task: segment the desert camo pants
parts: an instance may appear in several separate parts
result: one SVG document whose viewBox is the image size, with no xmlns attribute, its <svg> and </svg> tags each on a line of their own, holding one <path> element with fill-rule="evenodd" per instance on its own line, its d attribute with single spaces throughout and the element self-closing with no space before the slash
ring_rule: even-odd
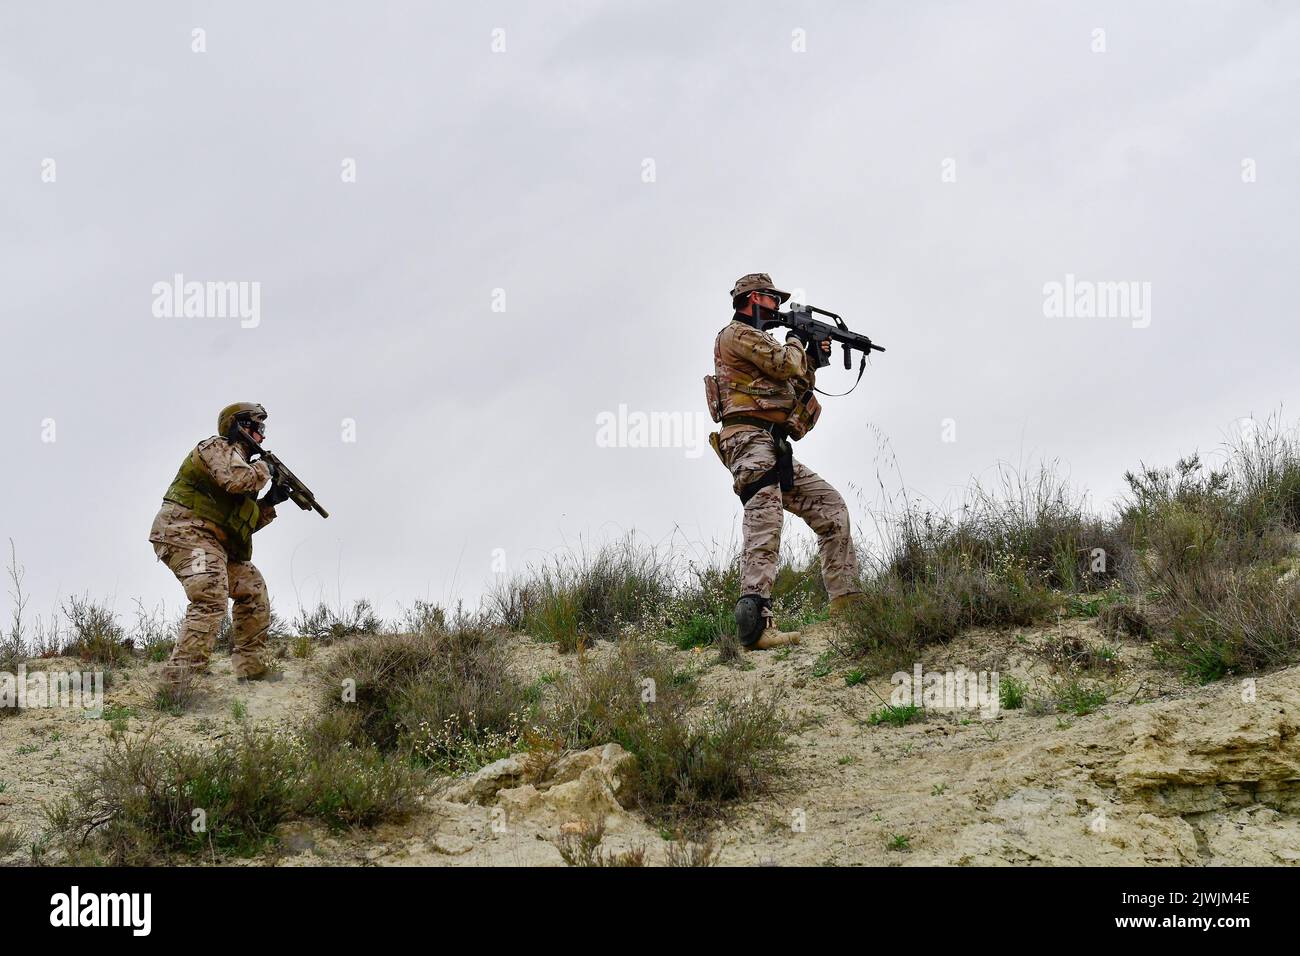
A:
<svg viewBox="0 0 1300 956">
<path fill-rule="evenodd" d="M 179 682 L 206 669 L 227 607 L 227 599 L 233 599 L 232 628 L 232 666 L 236 677 L 257 677 L 268 669 L 263 656 L 270 623 L 270 604 L 265 582 L 259 570 L 250 562 L 231 561 L 215 537 L 201 529 L 194 529 L 189 542 L 154 543 L 155 552 L 182 584 L 189 602 L 179 637 L 164 671 L 167 680 Z"/>
<path fill-rule="evenodd" d="M 803 519 L 818 537 L 823 578 L 828 595 L 833 598 L 858 591 L 858 566 L 852 540 L 848 510 L 840 494 L 828 483 L 802 464 L 795 462 L 793 488 L 784 494 L 776 484 L 760 489 L 744 506 L 741 593 L 770 597 L 779 564 L 780 539 L 785 509 Z M 732 473 L 736 492 L 768 472 L 776 463 L 775 443 L 770 433 L 756 428 L 745 428 L 721 440 L 718 446 L 724 462 Z"/>
</svg>

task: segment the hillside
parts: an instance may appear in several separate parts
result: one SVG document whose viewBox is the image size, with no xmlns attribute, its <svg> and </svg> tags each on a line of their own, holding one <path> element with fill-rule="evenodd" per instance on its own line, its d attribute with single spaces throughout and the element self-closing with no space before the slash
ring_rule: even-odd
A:
<svg viewBox="0 0 1300 956">
<path fill-rule="evenodd" d="M 1153 661 L 1149 643 L 1123 638 L 1111 642 L 1118 660 L 1105 668 L 1106 701 L 1087 713 L 1032 713 L 1030 708 L 1004 709 L 995 717 L 927 710 L 902 726 L 868 721 L 893 689 L 884 676 L 851 684 L 858 674 L 832 650 L 835 629 L 823 622 L 808 629 L 804 643 L 790 651 L 748 654 L 739 666 L 720 662 L 713 648 L 669 651 L 678 666 L 694 674 L 704 697 L 782 690 L 780 708 L 790 727 L 782 772 L 762 792 L 726 808 L 707 827 L 723 865 L 1099 865 L 1296 865 L 1300 856 L 1300 667 L 1287 667 L 1256 679 L 1254 701 L 1243 702 L 1243 684 L 1235 679 L 1193 688 Z M 529 784 L 525 759 L 499 761 L 473 773 L 431 778 L 409 818 L 368 828 L 338 829 L 308 819 L 284 823 L 272 845 L 245 860 L 252 865 L 564 865 L 556 843 L 580 828 L 603 823 L 603 854 L 644 848 L 647 864 L 664 863 L 670 834 L 626 800 L 616 746 L 584 758 L 561 758 Z M 31 862 L 31 841 L 48 828 L 44 813 L 99 757 L 112 736 L 211 746 L 252 727 L 292 733 L 318 711 L 327 663 L 350 645 L 376 639 L 363 634 L 321 649 L 309 660 L 285 656 L 283 681 L 237 686 L 225 657 L 218 657 L 197 698 L 182 716 L 162 714 L 152 705 L 158 664 L 137 664 L 118 670 L 100 720 L 64 710 L 28 710 L 0 721 L 0 823 L 14 833 L 3 862 Z M 1061 646 L 1102 643 L 1094 619 L 1077 617 L 1043 627 L 973 631 L 921 657 L 927 671 L 962 665 L 1021 679 L 1027 688 L 1050 687 L 1074 667 L 1059 663 Z M 501 635 L 511 667 L 522 681 L 554 682 L 557 676 L 597 664 L 617 652 L 613 642 L 598 642 L 578 656 L 520 635 Z M 49 841 L 41 859 L 56 864 L 64 855 L 57 841 Z M 170 855 L 166 863 L 203 863 L 201 856 Z"/>
</svg>

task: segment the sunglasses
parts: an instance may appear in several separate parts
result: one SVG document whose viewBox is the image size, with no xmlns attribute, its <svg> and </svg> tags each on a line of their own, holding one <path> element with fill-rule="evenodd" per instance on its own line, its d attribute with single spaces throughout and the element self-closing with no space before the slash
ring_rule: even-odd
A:
<svg viewBox="0 0 1300 956">
<path fill-rule="evenodd" d="M 246 421 L 241 423 L 244 428 L 251 433 L 255 433 L 265 437 L 266 433 L 266 426 L 264 422 L 252 421 Z"/>
</svg>

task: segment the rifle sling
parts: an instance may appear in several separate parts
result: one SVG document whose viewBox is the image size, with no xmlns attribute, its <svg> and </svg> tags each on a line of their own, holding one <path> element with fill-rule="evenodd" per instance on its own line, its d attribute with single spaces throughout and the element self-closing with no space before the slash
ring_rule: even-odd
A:
<svg viewBox="0 0 1300 956">
<path fill-rule="evenodd" d="M 850 389 L 842 393 L 827 393 L 814 386 L 814 391 L 824 396 L 831 397 L 842 397 L 851 393 L 859 384 L 864 373 L 867 357 L 867 355 L 864 351 L 860 363 L 859 372 L 854 384 Z"/>
</svg>

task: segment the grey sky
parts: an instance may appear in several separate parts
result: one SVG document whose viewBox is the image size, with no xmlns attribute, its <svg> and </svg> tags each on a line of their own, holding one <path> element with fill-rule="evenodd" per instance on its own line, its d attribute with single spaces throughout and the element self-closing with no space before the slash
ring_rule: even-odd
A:
<svg viewBox="0 0 1300 956">
<path fill-rule="evenodd" d="M 739 274 L 762 269 L 887 346 L 853 396 L 833 400 L 797 456 L 847 493 L 873 496 L 883 434 L 912 493 L 941 501 L 998 463 L 1057 458 L 1102 504 L 1120 491 L 1124 469 L 1215 447 L 1242 417 L 1296 409 L 1294 287 L 1300 252 L 1300 10 L 1283 3 L 660 3 L 324 4 L 192 3 L 9 5 L 0 14 L 0 202 L 4 203 L 3 536 L 15 539 L 36 613 L 85 590 L 129 612 L 135 597 L 179 611 L 181 593 L 145 542 L 149 525 L 177 465 L 231 400 L 263 401 L 271 412 L 268 444 L 306 479 L 333 514 L 327 522 L 286 505 L 255 548 L 278 608 L 366 596 L 390 612 L 415 598 L 475 598 L 492 580 L 492 549 L 503 549 L 511 571 L 562 546 L 641 530 L 650 541 L 709 546 L 737 536 L 739 507 L 712 452 L 597 447 L 600 412 L 701 412 L 713 338 L 728 316 L 727 289 Z M 260 282 L 260 319 L 154 317 L 152 286 L 179 273 L 189 280 Z M 1150 320 L 1044 316 L 1044 285 L 1070 274 L 1087 281 L 1151 283 Z M 820 384 L 835 392 L 852 383 L 837 357 Z M 206 30 L 206 53 L 192 52 L 192 29 Z M 356 442 L 342 441 L 342 420 L 355 420 Z M 956 442 L 941 441 L 944 419 L 955 420 Z"/>
</svg>

